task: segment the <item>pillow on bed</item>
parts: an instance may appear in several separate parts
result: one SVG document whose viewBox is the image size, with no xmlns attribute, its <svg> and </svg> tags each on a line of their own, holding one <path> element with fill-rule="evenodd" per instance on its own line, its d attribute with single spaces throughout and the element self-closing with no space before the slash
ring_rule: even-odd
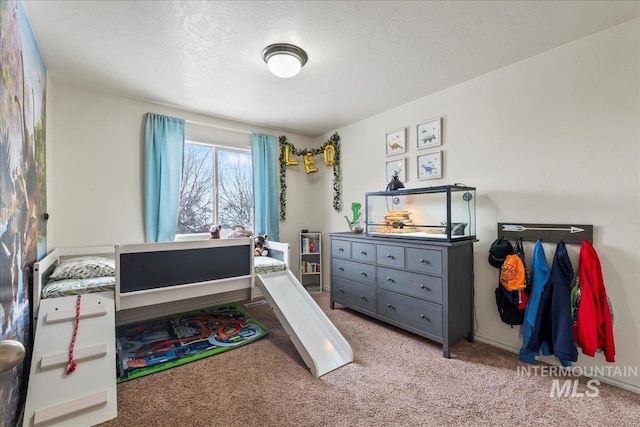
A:
<svg viewBox="0 0 640 427">
<path fill-rule="evenodd" d="M 80 257 L 66 260 L 59 264 L 54 270 L 49 279 L 50 281 L 54 281 L 66 279 L 82 279 L 109 276 L 115 276 L 115 260 L 103 257 Z"/>
<path fill-rule="evenodd" d="M 66 279 L 50 282 L 42 288 L 42 298 L 60 297 L 74 295 L 84 294 L 109 290 L 113 290 L 115 287 L 115 276 L 109 276 L 105 277 L 98 277 L 82 279 Z"/>
</svg>

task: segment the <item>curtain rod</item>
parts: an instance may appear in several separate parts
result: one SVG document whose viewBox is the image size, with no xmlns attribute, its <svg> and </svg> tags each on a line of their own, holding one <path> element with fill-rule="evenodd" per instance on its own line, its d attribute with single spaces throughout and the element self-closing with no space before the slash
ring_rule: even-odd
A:
<svg viewBox="0 0 640 427">
<path fill-rule="evenodd" d="M 248 131 L 231 128 L 212 124 L 208 124 L 206 123 L 193 121 L 189 120 L 185 120 L 186 123 L 201 126 L 209 127 L 217 129 L 229 131 L 246 134 L 250 135 L 253 133 L 250 131 Z"/>
</svg>

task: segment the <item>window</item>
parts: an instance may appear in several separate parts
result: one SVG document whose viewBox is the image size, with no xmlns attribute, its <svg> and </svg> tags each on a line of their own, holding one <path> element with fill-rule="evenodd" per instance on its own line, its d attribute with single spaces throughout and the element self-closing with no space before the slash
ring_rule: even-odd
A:
<svg viewBox="0 0 640 427">
<path fill-rule="evenodd" d="M 185 142 L 183 176 L 181 187 L 177 234 L 208 233 L 212 224 L 222 225 L 221 235 L 225 236 L 237 224 L 253 231 L 253 192 L 252 159 L 250 150 L 244 150 L 190 142 Z"/>
</svg>

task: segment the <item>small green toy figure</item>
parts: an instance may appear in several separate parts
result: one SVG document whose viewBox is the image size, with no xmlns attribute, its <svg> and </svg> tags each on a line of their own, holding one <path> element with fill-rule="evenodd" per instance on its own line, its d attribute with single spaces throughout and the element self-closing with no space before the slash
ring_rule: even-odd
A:
<svg viewBox="0 0 640 427">
<path fill-rule="evenodd" d="M 351 209 L 353 214 L 353 219 L 350 221 L 346 214 L 344 217 L 348 225 L 350 230 L 356 232 L 362 232 L 362 227 L 360 226 L 358 221 L 361 215 L 360 211 L 361 207 L 361 204 L 357 202 L 353 202 L 351 205 Z"/>
</svg>

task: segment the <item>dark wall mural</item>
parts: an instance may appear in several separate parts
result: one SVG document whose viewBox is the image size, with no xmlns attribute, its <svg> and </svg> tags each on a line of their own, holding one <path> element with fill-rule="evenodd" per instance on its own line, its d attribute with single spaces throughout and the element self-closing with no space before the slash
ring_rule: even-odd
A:
<svg viewBox="0 0 640 427">
<path fill-rule="evenodd" d="M 28 348 L 25 361 L 10 371 L 0 374 L 0 426 L 14 426 L 17 422 L 25 399 L 31 346 L 30 302 L 31 282 L 31 270 L 34 262 L 46 254 L 46 222 L 41 218 L 46 209 L 45 136 L 46 70 L 22 3 L 17 0 L 0 0 L 0 206 L 0 339 L 13 339 L 21 342 Z"/>
</svg>

